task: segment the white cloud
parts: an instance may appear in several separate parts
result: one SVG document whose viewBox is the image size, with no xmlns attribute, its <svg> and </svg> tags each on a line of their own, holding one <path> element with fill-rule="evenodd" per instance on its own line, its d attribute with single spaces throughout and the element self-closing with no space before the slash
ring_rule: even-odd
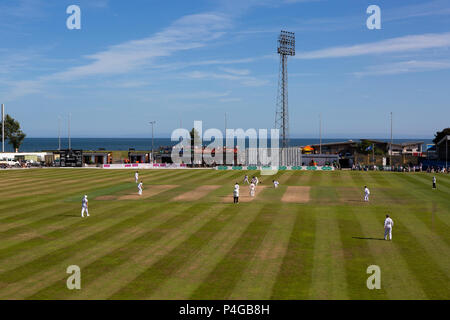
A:
<svg viewBox="0 0 450 320">
<path fill-rule="evenodd" d="M 177 20 L 164 30 L 147 38 L 129 41 L 112 46 L 105 50 L 85 56 L 90 62 L 32 80 L 26 80 L 29 90 L 22 84 L 26 82 L 11 82 L 10 96 L 14 98 L 36 92 L 47 84 L 56 81 L 70 81 L 93 76 L 106 76 L 124 74 L 146 67 L 157 65 L 156 58 L 167 57 L 182 51 L 203 47 L 224 34 L 224 30 L 231 26 L 230 19 L 219 14 L 210 13 L 186 15 Z M 141 85 L 136 83 L 124 83 L 125 87 L 135 87 Z"/>
<path fill-rule="evenodd" d="M 246 69 L 241 69 L 225 68 L 221 68 L 221 70 L 231 74 L 236 75 L 243 76 L 248 75 L 250 74 L 250 70 Z"/>
<path fill-rule="evenodd" d="M 433 48 L 442 48 L 450 46 L 450 32 L 446 32 L 448 33 L 413 35 L 389 39 L 371 43 L 349 46 L 344 46 L 334 47 L 307 52 L 301 52 L 296 55 L 296 58 L 301 59 L 311 59 L 334 58 L 357 56 L 363 55 L 380 54 L 398 52 L 414 51 Z"/>
<path fill-rule="evenodd" d="M 409 60 L 411 61 L 406 61 L 387 64 L 371 66 L 364 71 L 354 73 L 355 76 L 385 75 L 391 75 L 407 73 L 416 72 L 437 71 L 439 70 L 450 69 L 450 60 L 438 61 L 427 61 Z"/>
<path fill-rule="evenodd" d="M 106 50 L 85 57 L 93 62 L 80 66 L 74 67 L 54 75 L 50 78 L 62 80 L 69 80 L 94 75 L 108 75 L 126 73 L 135 70 L 144 65 L 151 63 L 155 58 L 170 56 L 177 52 L 192 49 L 203 47 L 209 42 L 218 38 L 223 35 L 225 28 L 229 27 L 230 21 L 225 17 L 217 14 L 208 13 L 185 16 L 175 22 L 169 27 L 153 36 L 138 40 L 134 40 L 112 46 Z"/>
<path fill-rule="evenodd" d="M 269 81 L 251 76 L 247 75 L 241 75 L 226 73 L 205 72 L 199 71 L 194 71 L 183 74 L 184 76 L 192 79 L 218 79 L 223 80 L 236 81 L 245 86 L 254 87 L 268 85 Z"/>
<path fill-rule="evenodd" d="M 422 3 L 404 6 L 397 8 L 389 10 L 383 11 L 383 19 L 385 22 L 392 21 L 408 19 L 420 17 L 432 16 L 449 15 L 450 13 L 449 0 L 436 0 L 434 1 L 429 1 Z"/>
<path fill-rule="evenodd" d="M 201 91 L 198 92 L 182 93 L 180 93 L 171 94 L 169 98 L 186 99 L 206 99 L 221 98 L 228 97 L 231 93 L 230 91 L 224 92 Z"/>
<path fill-rule="evenodd" d="M 0 19 L 10 18 L 17 19 L 27 19 L 40 18 L 45 15 L 44 5 L 45 3 L 41 0 L 18 0 L 14 1 L 8 1 L 8 4 L 4 4 L 0 5 Z"/>
</svg>

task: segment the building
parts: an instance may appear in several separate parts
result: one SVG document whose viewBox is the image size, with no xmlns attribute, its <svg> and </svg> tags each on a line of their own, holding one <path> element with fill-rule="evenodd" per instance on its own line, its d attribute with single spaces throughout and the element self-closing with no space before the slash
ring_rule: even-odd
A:
<svg viewBox="0 0 450 320">
<path fill-rule="evenodd" d="M 358 142 L 351 140 L 340 142 L 335 142 L 319 144 L 314 144 L 310 146 L 314 148 L 314 153 L 317 154 L 321 153 L 322 154 L 327 154 L 338 155 L 342 157 L 349 157 L 353 156 L 354 152 L 357 150 Z"/>
<path fill-rule="evenodd" d="M 0 161 L 15 161 L 22 162 L 27 161 L 41 163 L 45 162 L 46 164 L 51 163 L 55 160 L 54 159 L 53 153 L 49 152 L 22 152 L 18 153 L 0 153 Z"/>
<path fill-rule="evenodd" d="M 424 141 L 415 141 L 400 143 L 393 143 L 391 146 L 390 142 L 368 139 L 364 140 L 368 142 L 374 144 L 375 148 L 384 151 L 386 154 L 394 156 L 407 155 L 418 156 L 422 156 Z"/>
<path fill-rule="evenodd" d="M 392 144 L 392 151 L 388 148 L 389 151 L 388 154 L 397 155 L 405 155 L 422 156 L 424 142 L 422 141 L 417 141 L 415 142 L 406 142 L 398 144 Z"/>
<path fill-rule="evenodd" d="M 112 162 L 112 153 L 107 151 L 101 150 L 98 151 L 83 151 L 83 163 L 86 165 L 94 165 L 111 164 Z"/>
</svg>

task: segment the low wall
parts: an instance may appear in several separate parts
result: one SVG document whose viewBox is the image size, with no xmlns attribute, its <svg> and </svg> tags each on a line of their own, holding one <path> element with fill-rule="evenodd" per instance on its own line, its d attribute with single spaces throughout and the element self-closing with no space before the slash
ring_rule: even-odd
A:
<svg viewBox="0 0 450 320">
<path fill-rule="evenodd" d="M 316 171 L 331 171 L 335 170 L 334 167 L 330 166 L 278 166 L 280 167 L 272 166 L 218 166 L 214 168 L 217 170 L 262 170 L 260 171 L 269 170 L 267 171 L 276 170 L 291 170 Z"/>
<path fill-rule="evenodd" d="M 106 164 L 102 165 L 102 169 L 133 169 L 137 170 L 146 169 L 205 169 L 228 170 L 259 170 L 263 171 L 265 170 L 269 171 L 278 170 L 282 171 L 283 170 L 324 171 L 332 171 L 336 169 L 331 166 L 281 166 L 277 167 L 267 166 L 219 166 L 212 168 L 190 168 L 183 164 L 156 164 L 142 163 L 140 164 Z"/>
<path fill-rule="evenodd" d="M 163 164 L 157 163 L 153 164 L 149 163 L 142 163 L 136 164 L 138 163 L 134 164 L 103 164 L 102 167 L 104 169 L 187 169 L 186 165 L 182 164 L 169 164 L 161 163 Z"/>
</svg>

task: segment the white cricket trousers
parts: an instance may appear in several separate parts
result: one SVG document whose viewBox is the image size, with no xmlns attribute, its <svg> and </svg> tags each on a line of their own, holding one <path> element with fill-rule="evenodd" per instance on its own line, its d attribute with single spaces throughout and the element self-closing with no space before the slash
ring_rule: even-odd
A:
<svg viewBox="0 0 450 320">
<path fill-rule="evenodd" d="M 385 230 L 384 239 L 387 240 L 388 235 L 389 237 L 389 239 L 392 240 L 392 228 L 387 228 L 386 226 Z"/>
<path fill-rule="evenodd" d="M 139 189 L 139 190 L 138 194 L 141 195 L 142 195 L 142 189 Z"/>
<path fill-rule="evenodd" d="M 364 201 L 369 201 L 369 194 L 365 194 L 364 199 Z"/>
<path fill-rule="evenodd" d="M 87 207 L 82 207 L 81 216 L 84 217 L 84 212 L 86 212 L 86 215 L 89 216 L 88 209 Z"/>
</svg>

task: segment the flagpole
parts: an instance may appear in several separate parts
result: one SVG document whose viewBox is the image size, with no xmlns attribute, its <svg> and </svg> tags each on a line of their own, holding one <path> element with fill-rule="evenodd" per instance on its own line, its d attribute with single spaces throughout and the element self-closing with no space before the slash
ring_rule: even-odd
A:
<svg viewBox="0 0 450 320">
<path fill-rule="evenodd" d="M 372 144 L 372 148 L 373 162 L 373 163 L 375 167 L 375 163 L 374 148 L 374 144 Z"/>
</svg>

